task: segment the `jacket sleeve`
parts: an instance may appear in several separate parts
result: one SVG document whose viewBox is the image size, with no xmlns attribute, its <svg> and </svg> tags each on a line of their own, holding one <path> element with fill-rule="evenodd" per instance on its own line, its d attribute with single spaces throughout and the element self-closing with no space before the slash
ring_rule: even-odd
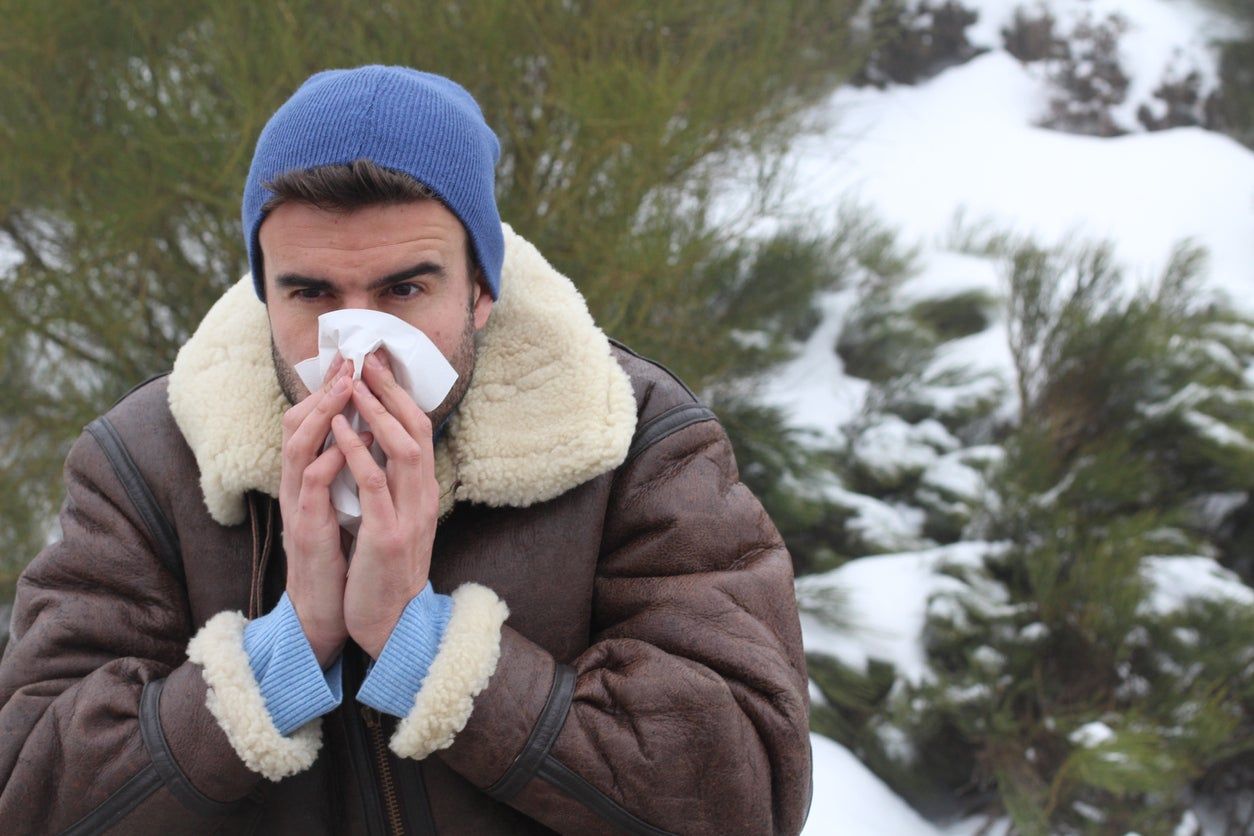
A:
<svg viewBox="0 0 1254 836">
<path fill-rule="evenodd" d="M 420 757 L 437 748 L 446 763 L 494 797 L 562 832 L 605 832 L 608 825 L 632 833 L 796 833 L 804 822 L 810 795 L 808 696 L 790 559 L 774 526 L 739 478 L 727 436 L 712 417 L 666 433 L 619 470 L 610 500 L 595 591 L 592 645 L 567 666 L 507 625 L 499 626 L 499 660 L 458 727 L 441 736 L 406 736 L 404 723 L 392 741 L 397 752 Z M 457 597 L 445 644 L 472 633 L 457 622 L 477 612 L 490 623 L 491 601 Z M 470 644 L 458 657 L 472 661 L 484 656 Z M 444 685 L 437 656 L 430 678 Z"/>
<path fill-rule="evenodd" d="M 159 558 L 145 525 L 94 438 L 85 433 L 74 445 L 65 464 L 66 497 L 60 516 L 62 539 L 43 550 L 18 579 L 11 638 L 0 666 L 0 817 L 6 833 L 97 832 L 120 823 L 127 832 L 203 832 L 208 821 L 222 827 L 225 814 L 246 822 L 257 807 L 245 799 L 261 778 L 242 764 L 206 707 L 206 685 L 201 668 L 188 662 L 185 653 L 192 627 L 185 589 Z"/>
</svg>

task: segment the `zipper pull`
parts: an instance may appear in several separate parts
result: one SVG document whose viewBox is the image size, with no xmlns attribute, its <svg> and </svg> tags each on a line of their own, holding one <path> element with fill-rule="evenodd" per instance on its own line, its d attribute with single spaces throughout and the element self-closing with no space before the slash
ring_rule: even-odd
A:
<svg viewBox="0 0 1254 836">
<path fill-rule="evenodd" d="M 378 711 L 372 707 L 362 705 L 362 715 L 366 726 L 372 729 L 382 729 L 381 717 Z"/>
</svg>

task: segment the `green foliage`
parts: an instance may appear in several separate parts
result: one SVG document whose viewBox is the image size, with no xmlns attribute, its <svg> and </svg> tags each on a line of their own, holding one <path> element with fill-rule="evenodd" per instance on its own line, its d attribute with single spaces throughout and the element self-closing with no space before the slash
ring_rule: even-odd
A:
<svg viewBox="0 0 1254 836">
<path fill-rule="evenodd" d="M 978 485 L 994 461 L 980 447 L 998 435 L 995 412 L 1006 397 L 1005 386 L 993 377 L 935 361 L 945 344 L 984 331 L 993 324 L 999 303 L 981 290 L 963 290 L 916 299 L 905 287 L 917 274 L 917 251 L 902 248 L 889 232 L 864 219 L 875 232 L 879 252 L 887 253 L 865 269 L 835 346 L 846 373 L 870 383 L 861 414 L 842 429 L 846 443 L 835 472 L 848 492 L 835 501 L 846 512 L 835 542 L 837 552 L 853 557 L 954 542 L 961 539 L 983 501 Z M 874 523 L 874 518 L 896 518 L 902 505 L 922 512 L 921 529 L 913 533 Z"/>
<path fill-rule="evenodd" d="M 1249 147 L 1254 148 L 1254 7 L 1246 0 L 1208 0 L 1209 4 L 1232 18 L 1238 25 L 1231 28 L 1230 32 L 1218 40 L 1219 60 L 1218 74 L 1219 90 L 1206 103 L 1207 127 L 1223 132 Z"/>
<path fill-rule="evenodd" d="M 989 313 L 996 303 L 983 291 L 964 291 L 947 296 L 920 301 L 911 308 L 910 317 L 914 322 L 930 331 L 938 342 L 950 341 L 982 332 L 991 324 Z"/>
<path fill-rule="evenodd" d="M 1254 40 L 1226 42 L 1222 47 L 1219 71 L 1222 93 L 1215 103 L 1214 127 L 1233 137 L 1248 147 L 1254 148 Z"/>
<path fill-rule="evenodd" d="M 1026 244 L 1011 256 L 1010 335 L 1019 391 L 1024 468 L 1015 480 L 1025 494 L 1053 492 L 1068 478 L 1063 494 L 1071 505 L 1096 520 L 1154 510 L 1196 538 L 1216 535 L 1212 521 L 1188 518 L 1187 505 L 1201 495 L 1224 491 L 1250 491 L 1254 453 L 1254 397 L 1244 373 L 1254 360 L 1254 326 L 1207 295 L 1197 278 L 1204 263 L 1199 250 L 1181 246 L 1155 285 L 1125 299 L 1126 283 L 1106 247 L 1051 253 Z"/>
<path fill-rule="evenodd" d="M 803 244 L 787 238 L 760 252 L 740 242 L 741 219 L 714 222 L 708 212 L 716 187 L 735 175 L 753 197 L 747 215 L 771 200 L 773 166 L 801 108 L 832 88 L 859 60 L 846 24 L 854 0 L 695 3 L 477 2 L 366 5 L 307 0 L 241 4 L 155 0 L 127 4 L 75 1 L 53 4 L 0 0 L 0 248 L 18 251 L 20 263 L 0 266 L 0 345 L 5 346 L 0 384 L 0 492 L 9 500 L 0 511 L 0 537 L 9 573 L 34 554 L 60 491 L 55 475 L 69 443 L 84 424 L 138 380 L 165 369 L 213 300 L 242 273 L 245 263 L 237 219 L 240 192 L 256 136 L 272 111 L 314 70 L 372 62 L 409 64 L 453 76 L 475 94 L 503 143 L 497 193 L 502 216 L 577 282 L 606 331 L 664 362 L 702 391 L 766 366 L 788 352 L 783 335 L 807 327 L 809 286 L 793 272 L 808 258 Z M 763 346 L 744 341 L 744 334 L 772 334 Z"/>
<path fill-rule="evenodd" d="M 918 332 L 912 323 L 900 315 L 899 291 L 905 282 L 917 270 L 917 250 L 902 247 L 892 231 L 867 218 L 858 219 L 860 247 L 872 255 L 861 260 L 865 276 L 858 286 L 858 300 L 846 320 L 835 348 L 843 363 L 846 374 L 874 382 L 884 382 L 918 367 L 935 344 L 928 334 Z M 845 217 L 852 218 L 852 210 L 847 208 L 844 212 Z"/>
<path fill-rule="evenodd" d="M 814 710 L 814 727 L 840 740 L 912 803 L 941 815 L 1009 816 L 1018 833 L 1173 833 L 1199 792 L 1242 833 L 1239 791 L 1254 779 L 1254 654 L 1249 647 L 1254 611 L 1235 574 L 1223 576 L 1230 598 L 1164 600 L 1159 555 L 1208 555 L 1242 572 L 1253 530 L 1254 414 L 1248 370 L 1254 366 L 1254 325 L 1201 287 L 1202 253 L 1183 244 L 1156 280 L 1139 289 L 1124 276 L 1107 245 L 1050 248 L 957 218 L 950 248 L 1002 263 L 1008 280 L 1000 312 L 980 295 L 903 302 L 909 271 L 867 281 L 845 324 L 843 357 L 867 335 L 907 334 L 905 346 L 880 338 L 890 352 L 861 417 L 844 429 L 850 442 L 836 469 L 849 492 L 838 549 L 854 555 L 875 552 L 854 536 L 865 508 L 904 507 L 923 514 L 924 545 L 976 540 L 939 567 L 923 633 L 930 674 L 912 682 L 878 661 L 860 671 L 814 653 L 810 663 L 821 699 Z M 954 410 L 930 369 L 943 342 L 991 322 L 1004 322 L 1010 341 L 1019 410 L 1012 425 L 995 417 L 1004 398 L 992 393 L 982 409 Z M 960 465 L 977 472 L 984 494 L 952 493 L 965 480 L 930 476 L 942 461 L 950 477 Z M 979 382 L 955 370 L 946 381 L 958 392 Z"/>
<path fill-rule="evenodd" d="M 1023 833 L 1171 832 L 1190 800 L 1190 787 L 1222 775 L 1247 774 L 1254 747 L 1254 659 L 1249 648 L 1254 606 L 1195 598 L 1187 606 L 1165 608 L 1152 602 L 1144 571 L 1153 555 L 1218 553 L 1216 524 L 1195 514 L 1199 498 L 1217 490 L 1250 492 L 1254 431 L 1244 370 L 1252 365 L 1249 324 L 1203 293 L 1196 280 L 1202 262 L 1196 250 L 1181 248 L 1153 287 L 1131 293 L 1106 247 L 1050 251 L 1024 244 L 1009 254 L 1008 322 L 1021 402 L 1020 424 L 1006 443 L 1006 461 L 995 484 L 999 502 L 988 516 L 986 535 L 1005 545 L 981 561 L 948 567 L 959 588 L 936 596 L 929 605 L 926 648 L 936 679 L 908 688 L 884 710 L 920 746 L 945 748 L 954 766 L 931 774 L 943 787 L 996 789 L 1004 809 Z"/>
</svg>

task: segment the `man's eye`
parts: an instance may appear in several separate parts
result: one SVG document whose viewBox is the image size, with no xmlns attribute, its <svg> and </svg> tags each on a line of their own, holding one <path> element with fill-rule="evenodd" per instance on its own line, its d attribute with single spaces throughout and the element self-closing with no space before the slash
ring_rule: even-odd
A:
<svg viewBox="0 0 1254 836">
<path fill-rule="evenodd" d="M 320 298 L 323 292 L 321 289 L 313 288 L 300 288 L 293 294 L 296 298 L 304 300 L 316 300 Z"/>
<path fill-rule="evenodd" d="M 402 283 L 391 286 L 390 290 L 393 295 L 400 298 L 406 298 L 417 295 L 422 291 L 417 285 L 412 283 Z"/>
</svg>

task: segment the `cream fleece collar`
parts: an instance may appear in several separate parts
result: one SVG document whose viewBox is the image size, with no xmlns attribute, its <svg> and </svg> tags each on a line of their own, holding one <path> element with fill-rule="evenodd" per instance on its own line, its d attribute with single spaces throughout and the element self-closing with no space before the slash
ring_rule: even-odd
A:
<svg viewBox="0 0 1254 836">
<path fill-rule="evenodd" d="M 503 224 L 506 245 L 501 294 L 481 335 L 473 383 L 436 449 L 437 474 L 441 487 L 441 515 L 458 500 L 521 507 L 551 499 L 623 462 L 636 426 L 636 407 L 631 384 L 611 354 L 609 344 L 572 283 L 550 266 L 533 246 Z M 169 379 L 169 406 L 199 465 L 203 493 L 210 516 L 223 525 L 236 525 L 245 519 L 244 493 L 255 489 L 277 497 L 281 468 L 281 417 L 287 406 L 273 372 L 268 318 L 247 274 L 212 307 L 191 339 L 181 348 Z"/>
</svg>

